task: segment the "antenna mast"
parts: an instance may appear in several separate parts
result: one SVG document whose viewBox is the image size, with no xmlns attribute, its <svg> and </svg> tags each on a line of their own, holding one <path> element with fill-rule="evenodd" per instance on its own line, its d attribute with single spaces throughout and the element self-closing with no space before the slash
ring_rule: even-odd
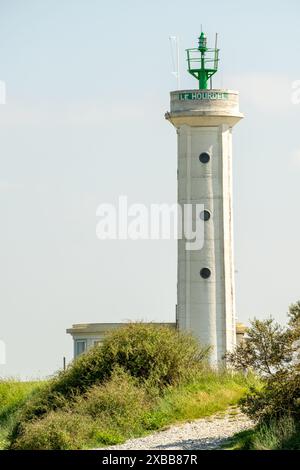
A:
<svg viewBox="0 0 300 470">
<path fill-rule="evenodd" d="M 179 91 L 180 87 L 180 60 L 179 41 L 179 37 L 175 36 L 170 36 L 169 39 L 170 40 L 171 52 L 172 61 L 173 69 L 172 74 L 176 77 L 177 81 L 177 88 Z M 175 48 L 175 55 L 174 52 L 174 46 Z"/>
</svg>

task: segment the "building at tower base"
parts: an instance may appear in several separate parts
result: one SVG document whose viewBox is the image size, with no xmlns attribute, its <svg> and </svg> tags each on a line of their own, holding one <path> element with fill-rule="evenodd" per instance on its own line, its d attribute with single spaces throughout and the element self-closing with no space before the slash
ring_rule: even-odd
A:
<svg viewBox="0 0 300 470">
<path fill-rule="evenodd" d="M 124 327 L 128 323 L 87 323 L 83 324 L 75 324 L 70 328 L 65 331 L 72 336 L 73 342 L 73 357 L 74 359 L 91 348 L 103 342 L 105 335 L 115 329 Z M 245 332 L 245 326 L 241 324 L 237 324 L 236 333 L 236 340 L 238 345 L 243 340 Z M 151 322 L 151 325 L 163 326 L 174 329 L 178 327 L 175 322 L 165 323 L 155 323 Z"/>
</svg>

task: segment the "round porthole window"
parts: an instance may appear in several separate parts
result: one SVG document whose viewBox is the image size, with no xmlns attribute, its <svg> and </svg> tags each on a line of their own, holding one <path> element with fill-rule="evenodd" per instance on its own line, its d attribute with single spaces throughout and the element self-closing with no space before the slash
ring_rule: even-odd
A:
<svg viewBox="0 0 300 470">
<path fill-rule="evenodd" d="M 210 219 L 211 215 L 209 211 L 208 210 L 204 210 L 200 212 L 200 219 L 204 221 L 208 221 Z"/>
<path fill-rule="evenodd" d="M 208 163 L 210 160 L 210 155 L 206 152 L 204 152 L 199 155 L 199 159 L 201 163 Z"/>
<path fill-rule="evenodd" d="M 200 272 L 200 275 L 203 279 L 207 279 L 211 276 L 211 272 L 209 268 L 202 268 Z"/>
</svg>

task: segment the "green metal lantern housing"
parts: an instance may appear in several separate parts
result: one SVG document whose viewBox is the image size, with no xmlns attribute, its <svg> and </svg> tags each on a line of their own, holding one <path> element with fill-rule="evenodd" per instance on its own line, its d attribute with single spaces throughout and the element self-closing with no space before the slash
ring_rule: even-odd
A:
<svg viewBox="0 0 300 470">
<path fill-rule="evenodd" d="M 203 32 L 201 32 L 201 34 L 199 38 L 198 37 L 198 41 L 199 47 L 198 45 L 198 50 L 202 52 L 206 52 L 207 50 L 207 38 Z"/>
<path fill-rule="evenodd" d="M 218 69 L 219 55 L 219 49 L 217 49 L 217 34 L 216 39 L 215 48 L 211 49 L 207 48 L 207 39 L 204 33 L 202 31 L 198 41 L 198 48 L 187 49 L 188 72 L 198 80 L 199 84 L 199 89 L 208 89 L 208 80 L 216 73 Z"/>
</svg>

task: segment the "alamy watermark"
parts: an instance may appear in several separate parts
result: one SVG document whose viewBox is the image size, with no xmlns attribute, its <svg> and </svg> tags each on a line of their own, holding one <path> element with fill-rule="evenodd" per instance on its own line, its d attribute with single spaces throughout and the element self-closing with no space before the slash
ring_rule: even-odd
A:
<svg viewBox="0 0 300 470">
<path fill-rule="evenodd" d="M 204 241 L 204 225 L 205 215 L 209 212 L 204 210 L 204 205 L 192 203 L 186 204 L 151 204 L 147 206 L 143 204 L 135 203 L 129 205 L 127 196 L 120 196 L 116 205 L 109 203 L 100 204 L 97 209 L 96 215 L 100 218 L 96 228 L 96 235 L 101 240 L 160 240 L 185 239 L 185 248 L 189 251 L 199 250 L 203 247 Z"/>
<path fill-rule="evenodd" d="M 292 91 L 293 89 L 291 96 L 291 100 L 292 104 L 300 104 L 300 80 L 296 80 L 292 82 Z"/>
<path fill-rule="evenodd" d="M 6 104 L 6 85 L 4 81 L 0 80 L 0 104 Z"/>
</svg>

